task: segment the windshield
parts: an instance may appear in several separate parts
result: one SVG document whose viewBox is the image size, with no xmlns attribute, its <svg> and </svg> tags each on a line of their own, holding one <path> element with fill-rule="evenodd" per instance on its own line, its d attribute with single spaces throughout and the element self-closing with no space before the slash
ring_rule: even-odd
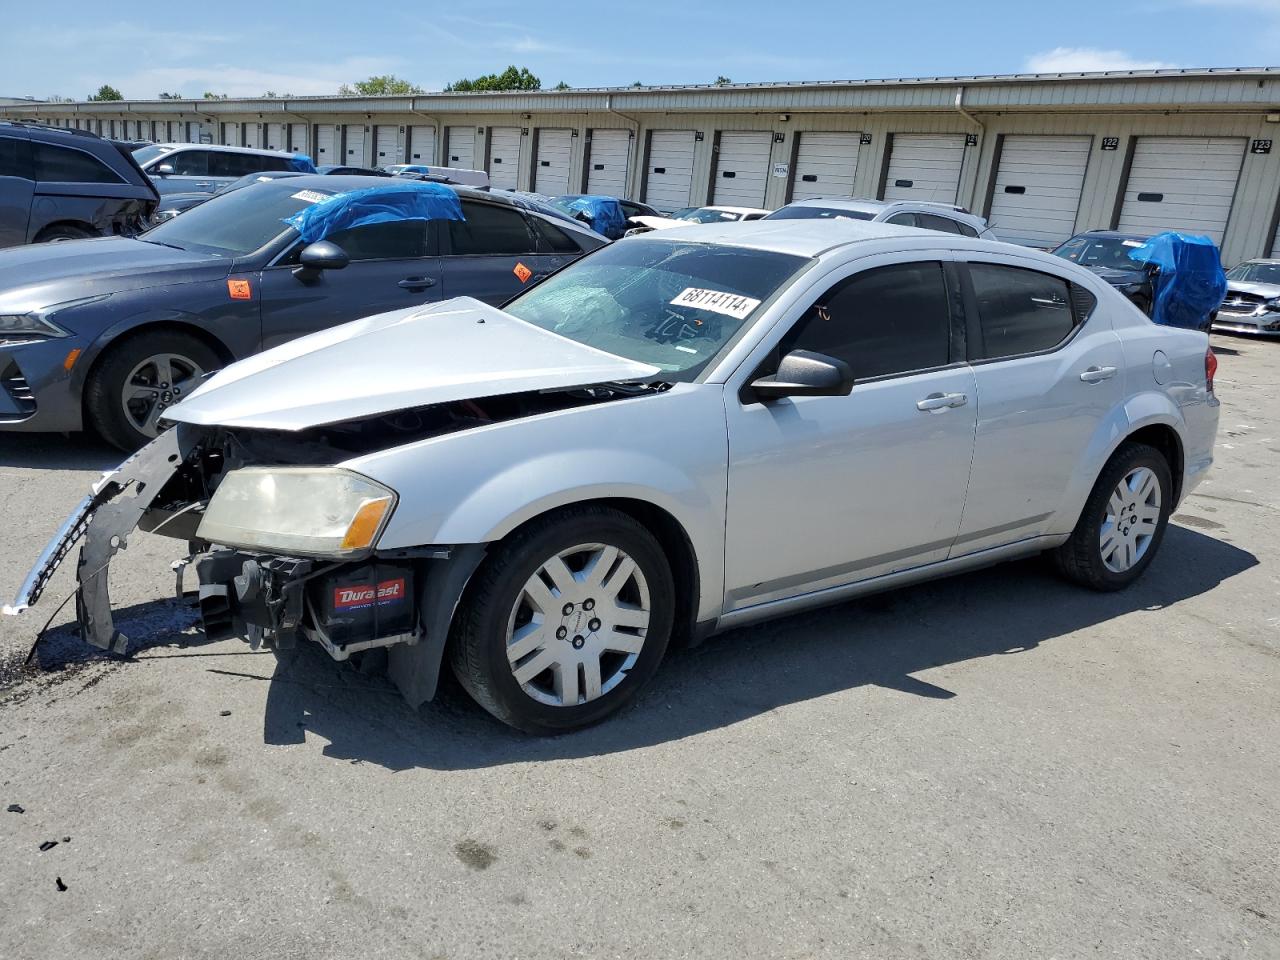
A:
<svg viewBox="0 0 1280 960">
<path fill-rule="evenodd" d="M 1228 280 L 1265 284 L 1280 285 L 1280 263 L 1255 262 L 1239 264 L 1226 274 Z"/>
<path fill-rule="evenodd" d="M 243 256 L 259 249 L 286 231 L 295 232 L 281 221 L 310 205 L 340 191 L 310 188 L 295 190 L 263 185 L 214 196 L 171 220 L 164 222 L 142 235 L 139 239 L 230 258 Z"/>
<path fill-rule="evenodd" d="M 1128 257 L 1129 252 L 1143 245 L 1146 241 L 1135 238 L 1109 237 L 1100 238 L 1087 237 L 1077 237 L 1063 244 L 1053 251 L 1054 254 L 1087 267 L 1099 267 L 1133 271 L 1142 269 L 1142 265 Z"/>
<path fill-rule="evenodd" d="M 149 162 L 167 153 L 171 152 L 172 148 L 156 145 L 147 145 L 131 151 L 134 158 L 140 166 L 144 166 Z"/>
<path fill-rule="evenodd" d="M 679 220 L 701 223 L 731 222 L 740 220 L 742 215 L 738 213 L 710 208 L 698 208 L 674 218 Z"/>
<path fill-rule="evenodd" d="M 612 244 L 544 281 L 503 307 L 507 313 L 573 340 L 619 356 L 660 367 L 668 380 L 690 380 L 760 313 L 765 303 L 811 261 L 802 257 L 742 248 L 645 238 Z"/>
<path fill-rule="evenodd" d="M 833 219 L 872 220 L 874 216 L 873 212 L 858 210 L 796 205 L 783 207 L 764 218 L 770 220 L 795 219 Z"/>
</svg>

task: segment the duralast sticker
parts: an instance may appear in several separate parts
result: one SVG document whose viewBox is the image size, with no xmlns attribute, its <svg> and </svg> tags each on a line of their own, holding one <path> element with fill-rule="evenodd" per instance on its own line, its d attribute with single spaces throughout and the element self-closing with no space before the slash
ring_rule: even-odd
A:
<svg viewBox="0 0 1280 960">
<path fill-rule="evenodd" d="M 397 602 L 405 598 L 406 593 L 406 580 L 402 577 L 385 581 L 375 585 L 338 586 L 333 589 L 333 605 L 335 610 L 351 610 L 376 605 L 380 606 Z"/>
<path fill-rule="evenodd" d="M 732 317 L 739 320 L 745 319 L 760 304 L 760 300 L 731 293 L 699 288 L 686 288 L 671 301 L 671 305 L 689 307 L 713 312 Z"/>
</svg>

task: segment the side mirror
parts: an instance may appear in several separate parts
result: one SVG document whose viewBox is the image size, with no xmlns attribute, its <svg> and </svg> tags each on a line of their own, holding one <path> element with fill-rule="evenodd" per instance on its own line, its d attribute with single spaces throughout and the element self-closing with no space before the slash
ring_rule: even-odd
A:
<svg viewBox="0 0 1280 960">
<path fill-rule="evenodd" d="M 175 169 L 173 165 L 169 163 L 162 163 L 155 167 L 152 172 L 160 176 L 167 176 L 175 174 Z"/>
<path fill-rule="evenodd" d="M 339 270 L 348 266 L 350 261 L 349 255 L 339 246 L 329 241 L 322 240 L 311 243 L 302 250 L 299 257 L 299 268 L 312 274 L 319 271 L 328 270 Z"/>
<path fill-rule="evenodd" d="M 749 387 L 760 400 L 768 400 L 794 396 L 845 396 L 851 392 L 854 378 L 851 369 L 844 361 L 819 353 L 803 350 L 794 350 L 782 357 L 775 374 L 755 379 Z"/>
</svg>

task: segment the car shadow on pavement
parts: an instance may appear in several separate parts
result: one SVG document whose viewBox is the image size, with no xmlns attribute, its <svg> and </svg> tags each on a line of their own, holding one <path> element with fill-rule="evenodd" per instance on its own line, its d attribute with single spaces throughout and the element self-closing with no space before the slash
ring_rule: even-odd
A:
<svg viewBox="0 0 1280 960">
<path fill-rule="evenodd" d="M 471 769 L 536 760 L 566 759 L 625 751 L 693 736 L 797 703 L 863 685 L 876 685 L 927 698 L 948 699 L 956 694 L 912 675 L 937 666 L 998 655 L 1027 653 L 1044 643 L 1125 614 L 1163 609 L 1204 593 L 1259 563 L 1253 555 L 1226 542 L 1171 524 L 1162 553 L 1143 579 L 1129 590 L 1108 594 L 1091 593 L 1062 582 L 1039 560 L 1018 562 L 887 593 L 719 635 L 697 647 L 672 650 L 652 682 L 631 707 L 595 728 L 554 738 L 534 738 L 507 729 L 474 705 L 449 677 L 436 699 L 414 712 L 385 677 L 366 677 L 307 643 L 280 657 L 268 693 L 263 740 L 269 744 L 299 743 L 308 735 L 327 741 L 324 755 L 389 768 Z"/>
<path fill-rule="evenodd" d="M 0 469 L 11 467 L 30 469 L 81 470 L 98 472 L 115 469 L 128 455 L 88 433 L 79 433 L 70 435 L 10 433 L 0 435 Z"/>
</svg>

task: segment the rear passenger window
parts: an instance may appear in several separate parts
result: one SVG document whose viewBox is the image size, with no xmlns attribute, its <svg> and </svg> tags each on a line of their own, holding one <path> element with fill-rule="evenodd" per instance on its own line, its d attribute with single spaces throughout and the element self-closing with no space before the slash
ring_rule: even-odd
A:
<svg viewBox="0 0 1280 960">
<path fill-rule="evenodd" d="M 523 216 L 514 210 L 487 204 L 463 201 L 462 206 L 465 221 L 448 220 L 452 255 L 510 255 L 531 254 L 536 252 L 535 240 Z"/>
<path fill-rule="evenodd" d="M 961 233 L 960 226 L 957 222 L 949 218 L 932 214 L 917 213 L 917 225 L 922 228 L 957 235 Z"/>
<path fill-rule="evenodd" d="M 10 137 L 0 137 L 0 177 L 12 177 L 30 180 L 34 179 L 30 155 L 29 140 Z"/>
<path fill-rule="evenodd" d="M 211 152 L 209 166 L 209 175 L 220 177 L 239 177 L 268 170 L 274 168 L 263 162 L 272 158 L 254 155 L 216 152 Z"/>
<path fill-rule="evenodd" d="M 983 343 L 981 353 L 976 359 L 997 359 L 1050 350 L 1065 340 L 1074 329 L 1081 304 L 1073 308 L 1070 284 L 1065 280 L 1033 270 L 999 265 L 974 263 L 968 266 L 977 302 Z"/>
<path fill-rule="evenodd" d="M 99 159 L 83 151 L 42 143 L 32 143 L 36 180 L 44 182 L 79 183 L 121 183 L 126 182 Z"/>
<path fill-rule="evenodd" d="M 425 220 L 406 220 L 357 226 L 334 232 L 326 238 L 343 249 L 353 261 L 399 259 L 425 257 L 427 253 L 427 228 Z"/>
<path fill-rule="evenodd" d="M 541 243 L 542 252 L 575 254 L 580 253 L 581 249 L 571 237 L 558 227 L 539 217 L 534 216 L 530 218 Z"/>
<path fill-rule="evenodd" d="M 886 222 L 890 224 L 914 227 L 918 226 L 916 214 L 908 212 L 899 214 L 889 218 Z"/>
<path fill-rule="evenodd" d="M 833 356 L 849 364 L 857 380 L 945 366 L 950 362 L 950 316 L 948 294 L 940 262 L 924 262 L 888 266 L 869 270 L 839 283 L 818 299 L 780 346 L 783 353 L 799 348 Z"/>
</svg>

